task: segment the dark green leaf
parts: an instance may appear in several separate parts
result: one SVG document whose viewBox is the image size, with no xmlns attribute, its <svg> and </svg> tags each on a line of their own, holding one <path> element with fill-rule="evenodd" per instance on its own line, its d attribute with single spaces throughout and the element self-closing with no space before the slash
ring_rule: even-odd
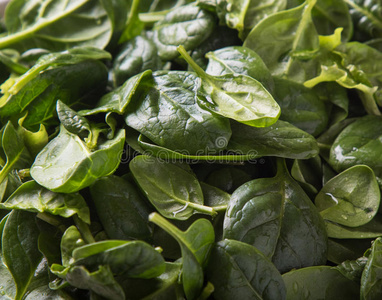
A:
<svg viewBox="0 0 382 300">
<path fill-rule="evenodd" d="M 35 214 L 27 212 L 14 210 L 12 211 L 7 220 L 3 231 L 2 240 L 2 254 L 4 262 L 12 275 L 16 285 L 16 300 L 22 299 L 26 291 L 41 260 L 42 256 L 37 247 L 38 241 L 39 231 L 35 222 Z"/>
<path fill-rule="evenodd" d="M 327 238 L 324 223 L 318 212 L 309 198 L 302 189 L 290 176 L 283 161 L 279 159 L 277 176 L 270 178 L 262 178 L 247 182 L 236 190 L 232 195 L 227 210 L 224 222 L 224 238 L 239 240 L 254 246 L 264 253 L 276 266 L 282 273 L 293 269 L 322 264 L 326 262 Z"/>
<path fill-rule="evenodd" d="M 361 299 L 378 299 L 382 297 L 382 238 L 377 238 L 373 243 L 369 257 L 364 270 L 362 274 L 361 283 Z"/>
<path fill-rule="evenodd" d="M 209 207 L 203 205 L 203 194 L 199 183 L 195 176 L 190 171 L 189 167 L 185 169 L 178 164 L 167 162 L 144 155 L 141 155 L 134 158 L 130 163 L 130 169 L 135 179 L 147 197 L 162 215 L 168 218 L 181 220 L 185 220 L 195 213 L 204 213 L 212 215 L 216 214 L 213 208 Z"/>
<path fill-rule="evenodd" d="M 367 223 L 377 214 L 380 203 L 380 190 L 373 171 L 368 167 L 364 165 L 357 165 L 346 170 L 328 181 L 320 191 L 315 199 L 316 206 L 322 217 L 327 220 L 351 227 L 357 227 Z"/>
<path fill-rule="evenodd" d="M 214 295 L 216 299 L 226 300 L 235 299 L 254 299 L 258 300 L 285 299 L 286 292 L 284 283 L 280 274 L 273 264 L 258 250 L 253 246 L 234 240 L 226 239 L 217 243 L 214 247 L 211 254 L 211 258 L 207 268 L 207 278 L 211 281 L 215 288 Z"/>
<path fill-rule="evenodd" d="M 327 266 L 320 266 L 318 267 L 310 267 L 292 271 L 285 274 L 283 276 L 287 291 L 287 299 L 309 299 L 314 300 L 323 299 L 327 300 L 348 299 L 359 299 L 359 283 L 353 281 L 342 275 L 340 271 L 335 268 Z"/>
<path fill-rule="evenodd" d="M 134 278 L 153 278 L 158 276 L 164 272 L 165 268 L 164 260 L 160 253 L 148 244 L 142 241 L 130 241 L 108 240 L 89 244 L 73 249 L 74 266 L 85 266 L 86 268 L 93 269 L 100 265 L 109 265 L 112 272 L 117 275 L 122 275 Z"/>
<path fill-rule="evenodd" d="M 200 155 L 207 154 L 215 154 L 217 151 L 224 150 L 231 135 L 231 132 L 228 120 L 199 107 L 195 89 L 195 82 L 197 78 L 193 73 L 178 71 L 162 71 L 153 74 L 153 81 L 149 80 L 141 81 L 144 86 L 144 92 L 138 97 L 132 100 L 127 108 L 125 120 L 128 126 L 132 127 L 157 144 L 164 147 L 186 154 L 196 154 Z"/>
<path fill-rule="evenodd" d="M 284 157 L 286 158 L 305 159 L 313 157 L 318 154 L 318 148 L 317 143 L 313 136 L 284 121 L 278 120 L 275 124 L 265 128 L 256 128 L 235 122 L 231 122 L 232 135 L 227 148 L 234 153 L 244 154 L 252 154 L 253 157 L 270 156 Z"/>
<path fill-rule="evenodd" d="M 71 0 L 68 2 L 55 2 L 34 0 L 29 2 L 21 1 L 12 1 L 6 10 L 5 17 L 5 24 L 9 34 L 0 39 L 0 48 L 5 48 L 10 46 L 25 50 L 32 48 L 44 48 L 56 51 L 63 50 L 77 46 L 94 46 L 102 49 L 106 47 L 111 38 L 112 32 L 112 23 L 106 11 L 100 1 L 94 0 Z"/>
<path fill-rule="evenodd" d="M 149 216 L 149 220 L 159 226 L 172 236 L 180 245 L 182 253 L 182 278 L 183 288 L 187 299 L 195 299 L 200 295 L 203 285 L 203 270 L 202 268 L 206 266 L 210 253 L 211 248 L 214 242 L 215 238 L 214 230 L 212 224 L 206 219 L 200 219 L 196 221 L 185 231 L 181 231 L 157 213 L 153 213 Z"/>
<path fill-rule="evenodd" d="M 98 215 L 105 230 L 109 238 L 114 239 L 122 239 L 126 240 L 135 239 L 141 239 L 145 240 L 150 239 L 152 230 L 147 223 L 148 217 L 151 210 L 139 193 L 137 189 L 129 182 L 117 176 L 111 175 L 111 176 L 102 178 L 96 181 L 90 188 L 91 193 Z"/>
<path fill-rule="evenodd" d="M 208 38 L 213 31 L 215 26 L 215 20 L 212 14 L 211 14 L 192 3 L 187 5 L 181 6 L 169 12 L 164 19 L 156 23 L 154 27 L 154 34 L 153 39 L 158 49 L 158 54 L 162 60 L 170 60 L 175 59 L 178 55 L 177 47 L 182 44 L 187 50 L 191 50 L 195 48 Z"/>
</svg>

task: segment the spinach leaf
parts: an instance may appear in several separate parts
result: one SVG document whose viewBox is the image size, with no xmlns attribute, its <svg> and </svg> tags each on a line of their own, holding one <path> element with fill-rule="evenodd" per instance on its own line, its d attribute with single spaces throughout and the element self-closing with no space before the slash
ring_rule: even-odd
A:
<svg viewBox="0 0 382 300">
<path fill-rule="evenodd" d="M 190 171 L 188 165 L 182 166 L 178 164 L 164 161 L 144 155 L 141 155 L 134 158 L 130 163 L 130 169 L 136 181 L 137 181 L 143 192 L 158 211 L 164 216 L 171 219 L 185 220 L 195 213 L 202 213 L 212 215 L 216 214 L 215 209 L 203 205 L 203 194 L 199 183 L 195 176 Z"/>
<path fill-rule="evenodd" d="M 326 223 L 326 229 L 329 237 L 341 239 L 359 239 L 376 238 L 382 235 L 382 214 L 378 214 L 367 223 L 363 225 L 356 227 L 351 227 L 332 222 L 328 221 Z"/>
<path fill-rule="evenodd" d="M 236 240 L 225 239 L 219 242 L 213 247 L 210 260 L 207 269 L 207 277 L 212 283 L 215 289 L 213 295 L 218 299 L 226 300 L 238 297 L 242 299 L 285 299 L 286 291 L 284 283 L 280 274 L 273 264 L 257 249 L 254 247 Z"/>
<path fill-rule="evenodd" d="M 111 175 L 112 176 L 100 178 L 90 186 L 90 190 L 97 213 L 106 232 L 109 238 L 114 239 L 125 239 L 123 240 L 138 239 L 146 240 L 151 237 L 152 231 L 151 227 L 146 223 L 151 210 L 139 193 L 137 189 L 129 182 L 117 176 Z"/>
<path fill-rule="evenodd" d="M 182 253 L 182 282 L 184 291 L 187 299 L 195 299 L 200 295 L 203 284 L 203 272 L 202 268 L 206 266 L 210 253 L 210 251 L 215 239 L 214 230 L 212 225 L 207 219 L 200 219 L 196 221 L 184 232 L 181 231 L 157 213 L 153 213 L 149 215 L 149 220 L 163 229 L 173 237 L 180 245 Z"/>
<path fill-rule="evenodd" d="M 111 270 L 115 275 L 119 275 L 123 274 L 128 277 L 137 278 L 151 278 L 156 277 L 163 273 L 165 268 L 164 260 L 160 253 L 148 244 L 142 241 L 107 240 L 89 244 L 74 249 L 73 254 L 74 262 L 71 266 L 84 266 L 91 269 L 101 265 L 109 265 Z"/>
<path fill-rule="evenodd" d="M 220 19 L 220 23 L 226 24 L 228 27 L 236 29 L 239 31 L 239 36 L 243 41 L 252 28 L 264 18 L 286 8 L 286 0 L 271 0 L 263 1 L 260 3 L 256 1 L 246 0 L 237 1 L 229 0 L 218 0 L 216 8 L 217 14 Z"/>
<path fill-rule="evenodd" d="M 283 277 L 287 291 L 287 299 L 304 299 L 309 296 L 312 299 L 326 299 L 330 300 L 341 299 L 359 299 L 359 284 L 345 277 L 340 271 L 333 267 L 327 266 L 318 266 L 316 267 L 309 267 L 291 271 L 283 275 Z"/>
<path fill-rule="evenodd" d="M 327 220 L 351 227 L 357 227 L 367 223 L 377 214 L 380 203 L 380 190 L 373 171 L 369 167 L 362 165 L 357 165 L 346 170 L 327 182 L 315 198 L 315 204 L 322 217 Z"/>
<path fill-rule="evenodd" d="M 36 1 L 11 1 L 6 10 L 5 15 L 5 23 L 8 34 L 0 39 L 0 48 L 13 47 L 24 50 L 32 48 L 45 48 L 54 51 L 64 50 L 72 47 L 85 45 L 92 46 L 102 49 L 108 45 L 112 35 L 112 23 L 108 14 L 101 2 L 96 0 L 85 0 L 64 2 Z"/>
<path fill-rule="evenodd" d="M 219 76 L 227 74 L 238 74 L 247 75 L 259 81 L 269 92 L 273 92 L 274 88 L 274 82 L 269 70 L 256 52 L 248 48 L 240 46 L 229 47 L 221 48 L 215 51 L 207 53 L 206 56 L 209 59 L 206 71 L 209 75 Z"/>
<path fill-rule="evenodd" d="M 159 70 L 162 65 L 162 63 L 157 53 L 157 48 L 153 41 L 144 36 L 136 36 L 136 37 L 128 41 L 117 54 L 114 59 L 113 62 L 112 76 L 114 85 L 118 87 L 131 77 L 149 69 L 153 71 Z"/>
<path fill-rule="evenodd" d="M 382 285 L 381 275 L 381 263 L 382 255 L 381 257 L 382 245 L 382 238 L 377 238 L 373 243 L 369 257 L 364 270 L 363 271 L 361 281 L 361 287 L 360 291 L 361 295 L 361 299 L 379 299 L 382 295 L 381 289 Z"/>
<path fill-rule="evenodd" d="M 72 193 L 90 185 L 98 178 L 113 173 L 120 163 L 120 158 L 119 154 L 123 151 L 125 136 L 124 130 L 119 130 L 114 138 L 99 144 L 97 149 L 92 152 L 88 149 L 83 141 L 78 136 L 70 133 L 61 125 L 59 135 L 46 145 L 42 151 L 37 156 L 31 168 L 31 175 L 39 184 L 48 189 L 55 192 Z"/>
<path fill-rule="evenodd" d="M 93 109 L 83 110 L 78 113 L 84 116 L 91 115 L 99 113 L 107 113 L 114 112 L 122 115 L 125 111 L 130 102 L 133 97 L 140 97 L 141 90 L 139 89 L 141 81 L 144 82 L 152 78 L 152 74 L 151 70 L 147 70 L 134 76 L 130 78 L 120 87 L 104 95 L 99 101 Z"/>
<path fill-rule="evenodd" d="M 174 60 L 178 55 L 177 47 L 180 45 L 184 45 L 187 50 L 191 50 L 195 48 L 208 38 L 213 31 L 215 26 L 215 20 L 212 14 L 205 10 L 195 5 L 195 3 L 189 3 L 191 4 L 181 6 L 172 10 L 166 15 L 164 19 L 155 24 L 153 30 L 153 40 L 158 50 L 159 57 L 163 60 Z"/>
<path fill-rule="evenodd" d="M 311 12 L 317 0 L 307 0 L 300 6 L 271 15 L 264 19 L 254 27 L 245 40 L 243 45 L 255 51 L 263 60 L 273 75 L 281 76 L 286 75 L 290 77 L 298 78 L 305 75 L 304 70 L 298 63 L 299 58 L 305 58 L 318 50 L 319 44 L 318 36 L 312 20 Z"/>
<path fill-rule="evenodd" d="M 22 299 L 27 290 L 35 272 L 41 260 L 42 256 L 37 247 L 39 231 L 35 222 L 35 214 L 18 210 L 14 210 L 10 214 L 6 221 L 3 231 L 2 238 L 2 255 L 4 263 L 8 268 L 15 282 L 16 288 L 15 300 Z"/>
<path fill-rule="evenodd" d="M 0 183 L 2 183 L 8 175 L 13 169 L 19 169 L 24 168 L 29 166 L 31 159 L 30 154 L 26 148 L 23 138 L 15 128 L 11 122 L 7 122 L 3 130 L 1 137 L 1 149 L 5 156 L 6 160 L 1 162 L 2 168 L 0 172 Z"/>
<path fill-rule="evenodd" d="M 67 228 L 62 236 L 60 246 L 61 249 L 62 263 L 63 266 L 66 267 L 70 265 L 74 262 L 73 253 L 73 251 L 77 248 L 85 245 L 85 243 L 83 239 L 82 238 L 81 234 L 75 226 L 71 226 Z"/>
<path fill-rule="evenodd" d="M 66 278 L 71 285 L 78 288 L 90 290 L 94 292 L 98 295 L 105 297 L 109 297 L 113 299 L 120 300 L 125 299 L 125 295 L 120 285 L 116 281 L 111 271 L 109 266 L 105 266 L 101 265 L 98 269 L 92 272 L 87 270 L 84 266 L 76 266 L 71 269 Z"/>
<path fill-rule="evenodd" d="M 280 119 L 286 121 L 312 135 L 315 136 L 319 135 L 325 129 L 328 124 L 328 110 L 326 104 L 318 97 L 316 92 L 303 86 L 303 85 L 286 79 L 278 78 L 273 79 L 277 88 L 274 93 L 274 97 L 280 106 L 281 110 Z"/>
<path fill-rule="evenodd" d="M 258 128 L 247 126 L 243 124 L 235 122 L 231 122 L 232 136 L 227 147 L 232 153 L 249 154 L 259 157 L 264 156 L 272 156 L 289 158 L 302 159 L 310 158 L 316 156 L 318 153 L 318 148 L 317 143 L 313 136 L 284 121 L 279 120 L 274 124 L 265 128 Z"/>
<path fill-rule="evenodd" d="M 10 94 L 3 89 L 4 94 L 1 99 L 1 104 L 0 116 L 3 121 L 13 117 L 21 117 L 28 113 L 23 122 L 23 126 L 30 129 L 38 128 L 41 123 L 47 125 L 56 125 L 55 107 L 58 99 L 70 106 L 82 103 L 80 107 L 89 101 L 89 96 L 103 89 L 106 83 L 107 75 L 107 71 L 104 64 L 97 61 L 88 60 L 77 64 L 68 65 L 50 69 L 40 73 L 37 77 L 26 83 L 20 91 L 15 94 Z"/>
<path fill-rule="evenodd" d="M 382 177 L 382 171 L 380 168 L 380 156 L 378 155 L 381 144 L 379 137 L 382 133 L 379 124 L 382 124 L 382 118 L 378 116 L 365 116 L 348 125 L 337 137 L 333 143 L 330 150 L 330 157 L 329 164 L 338 172 L 342 171 L 352 166 L 363 164 L 368 166 L 374 170 L 376 177 Z"/>
<path fill-rule="evenodd" d="M 245 124 L 257 127 L 264 127 L 269 126 L 276 122 L 280 114 L 280 108 L 269 92 L 264 87 L 261 83 L 249 76 L 229 73 L 221 76 L 213 76 L 208 74 L 194 62 L 183 47 L 179 45 L 178 51 L 200 78 L 198 95 L 203 98 L 198 102 L 214 112 L 221 115 L 235 120 Z"/>
<path fill-rule="evenodd" d="M 174 71 L 161 71 L 153 74 L 153 81 L 149 80 L 141 81 L 144 86 L 144 90 L 140 96 L 132 99 L 127 108 L 125 115 L 126 124 L 138 131 L 158 145 L 187 154 L 215 154 L 217 151 L 224 150 L 231 135 L 231 132 L 228 120 L 201 108 L 197 103 L 195 87 L 196 76 L 190 72 Z"/>
<path fill-rule="evenodd" d="M 49 68 L 51 68 L 68 65 L 77 64 L 87 60 L 92 60 L 111 59 L 111 55 L 107 52 L 93 47 L 79 47 L 60 52 L 47 54 L 40 57 L 32 68 L 30 69 L 21 76 L 17 78 L 10 88 L 7 91 L 7 93 L 12 94 L 17 94 L 28 82 L 37 77 L 40 73 Z"/>
<path fill-rule="evenodd" d="M 236 190 L 232 195 L 225 216 L 223 234 L 224 238 L 233 239 L 247 243 L 256 247 L 270 259 L 281 272 L 285 272 L 295 268 L 299 268 L 322 264 L 326 262 L 327 240 L 325 224 L 311 201 L 302 189 L 290 176 L 283 160 L 278 159 L 277 164 L 278 170 L 276 176 L 272 178 L 262 178 L 247 182 Z"/>
<path fill-rule="evenodd" d="M 4 202 L 0 204 L 0 208 L 5 209 L 9 209 L 24 210 L 34 212 L 45 212 L 61 216 L 67 218 L 75 214 L 86 223 L 90 224 L 90 214 L 89 209 L 83 197 L 79 193 L 67 194 L 60 194 L 52 192 L 40 186 L 34 181 L 30 181 L 25 183 L 21 186 Z"/>
</svg>

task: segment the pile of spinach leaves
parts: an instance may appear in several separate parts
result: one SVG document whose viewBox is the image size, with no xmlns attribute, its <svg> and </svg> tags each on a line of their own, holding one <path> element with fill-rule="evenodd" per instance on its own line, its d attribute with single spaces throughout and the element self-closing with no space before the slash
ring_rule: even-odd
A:
<svg viewBox="0 0 382 300">
<path fill-rule="evenodd" d="M 11 0 L 1 21 L 0 50 L 0 238 L 0 299 L 217 299 L 382 299 L 382 211 L 381 207 L 382 167 L 382 3 L 377 0 L 197 0 Z"/>
</svg>

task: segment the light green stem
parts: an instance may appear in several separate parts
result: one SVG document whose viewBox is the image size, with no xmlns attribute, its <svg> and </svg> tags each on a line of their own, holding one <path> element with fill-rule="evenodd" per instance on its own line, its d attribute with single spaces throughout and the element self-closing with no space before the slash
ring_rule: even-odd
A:
<svg viewBox="0 0 382 300">
<path fill-rule="evenodd" d="M 96 242 L 90 230 L 89 226 L 76 215 L 73 215 L 73 218 L 76 226 L 80 232 L 82 236 L 85 243 L 89 244 L 94 243 Z"/>
</svg>

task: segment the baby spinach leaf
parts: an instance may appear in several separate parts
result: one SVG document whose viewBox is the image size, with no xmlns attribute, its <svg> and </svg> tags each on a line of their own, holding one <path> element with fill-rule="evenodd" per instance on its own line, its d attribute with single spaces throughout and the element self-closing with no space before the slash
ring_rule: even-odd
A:
<svg viewBox="0 0 382 300">
<path fill-rule="evenodd" d="M 80 103 L 83 105 L 88 101 L 91 94 L 103 90 L 106 83 L 107 75 L 107 71 L 104 64 L 98 61 L 88 60 L 77 64 L 71 64 L 47 70 L 38 74 L 38 76 L 27 82 L 23 88 L 16 94 L 9 94 L 2 86 L 4 94 L 0 101 L 0 117 L 6 120 L 15 116 L 20 117 L 28 111 L 28 114 L 23 122 L 23 126 L 29 128 L 38 126 L 42 123 L 46 125 L 56 124 L 55 113 L 55 106 L 58 99 L 70 106 Z"/>
<path fill-rule="evenodd" d="M 80 111 L 79 114 L 84 116 L 91 115 L 99 113 L 103 113 L 114 112 L 122 115 L 125 111 L 132 98 L 137 94 L 137 98 L 140 94 L 140 90 L 138 89 L 141 81 L 146 82 L 144 81 L 152 79 L 152 74 L 151 70 L 147 70 L 134 76 L 129 79 L 120 87 L 111 92 L 104 95 L 96 105 L 95 108 L 87 110 Z"/>
<path fill-rule="evenodd" d="M 368 258 L 364 256 L 363 256 L 351 261 L 348 261 L 350 260 L 344 261 L 336 267 L 344 276 L 356 282 L 360 282 L 363 271 L 367 262 L 368 262 Z"/>
<path fill-rule="evenodd" d="M 236 240 L 225 239 L 219 242 L 213 247 L 210 260 L 207 269 L 207 277 L 212 283 L 215 289 L 213 294 L 217 299 L 226 300 L 235 298 L 246 299 L 285 299 L 286 292 L 284 283 L 280 274 L 273 264 L 257 249 L 254 247 Z"/>
<path fill-rule="evenodd" d="M 118 42 L 120 44 L 133 38 L 140 35 L 143 30 L 145 26 L 143 22 L 140 20 L 139 15 L 139 8 L 140 0 L 132 0 L 130 10 L 128 15 L 126 24 L 122 24 L 123 28 L 124 27 L 123 31 L 120 35 Z"/>
<path fill-rule="evenodd" d="M 224 238 L 233 239 L 244 242 L 254 246 L 264 253 L 282 273 L 292 269 L 322 264 L 326 262 L 327 240 L 325 225 L 321 217 L 311 201 L 302 189 L 290 176 L 283 160 L 278 159 L 278 168 L 277 175 L 272 178 L 255 179 L 244 184 L 233 193 L 227 209 L 224 221 L 223 234 Z"/>
<path fill-rule="evenodd" d="M 368 256 L 368 260 L 362 274 L 361 283 L 361 287 L 360 291 L 361 295 L 361 299 L 379 299 L 382 295 L 382 281 L 381 277 L 382 267 L 382 238 L 379 237 L 373 242 L 370 255 Z"/>
<path fill-rule="evenodd" d="M 153 74 L 153 80 L 149 80 L 141 81 L 144 90 L 140 96 L 132 99 L 127 108 L 125 116 L 126 124 L 138 131 L 157 144 L 164 147 L 184 153 L 193 155 L 214 154 L 220 150 L 224 150 L 231 135 L 230 127 L 228 120 L 201 108 L 197 102 L 197 97 L 195 89 L 195 82 L 197 78 L 193 73 L 178 71 L 161 71 Z"/>
<path fill-rule="evenodd" d="M 12 47 L 25 50 L 32 48 L 43 48 L 55 51 L 67 49 L 72 47 L 85 45 L 90 46 L 94 46 L 101 49 L 105 48 L 111 39 L 112 31 L 112 24 L 107 12 L 99 0 L 86 0 L 52 3 L 48 1 L 39 1 L 12 1 L 5 11 L 5 25 L 9 34 L 0 39 L 0 48 Z"/>
<path fill-rule="evenodd" d="M 318 154 L 318 148 L 317 143 L 313 136 L 284 121 L 279 120 L 274 124 L 265 128 L 257 128 L 248 126 L 235 122 L 231 122 L 232 135 L 227 148 L 234 153 L 247 154 L 251 154 L 258 157 L 265 156 L 273 156 L 289 158 L 302 159 L 310 158 Z"/>
<path fill-rule="evenodd" d="M 240 46 L 229 47 L 221 48 L 215 51 L 207 53 L 206 56 L 209 59 L 206 71 L 209 75 L 219 76 L 227 74 L 238 74 L 247 75 L 259 81 L 268 91 L 273 92 L 274 88 L 274 84 L 273 79 L 268 69 L 258 54 L 252 50 L 248 48 Z"/>
<path fill-rule="evenodd" d="M 342 38 L 344 42 L 348 41 L 352 37 L 353 31 L 353 25 L 349 11 L 349 8 L 345 2 L 346 1 L 326 0 L 318 0 L 312 10 L 312 18 L 317 31 L 321 35 L 328 35 L 332 34 L 335 29 L 340 27 L 343 28 L 343 33 Z M 301 4 L 305 1 L 301 0 L 297 0 L 299 6 Z"/>
<path fill-rule="evenodd" d="M 286 121 L 310 134 L 316 136 L 322 132 L 327 126 L 329 117 L 327 107 L 323 101 L 318 97 L 316 92 L 303 86 L 303 85 L 286 79 L 278 78 L 274 78 L 277 88 L 274 93 L 274 97 L 280 106 L 281 110 L 280 119 Z"/>
<path fill-rule="evenodd" d="M 87 119 L 77 114 L 74 110 L 69 107 L 64 103 L 58 99 L 56 107 L 57 115 L 59 119 L 61 124 L 64 126 L 67 131 L 71 133 L 79 136 L 83 138 L 87 137 L 91 132 L 91 126 Z"/>
<path fill-rule="evenodd" d="M 119 130 L 113 139 L 99 144 L 97 149 L 92 152 L 88 149 L 83 141 L 78 136 L 70 133 L 61 125 L 59 135 L 46 145 L 36 158 L 31 168 L 31 175 L 39 184 L 48 189 L 57 192 L 72 193 L 90 185 L 98 178 L 113 173 L 120 163 L 120 155 L 124 149 L 125 134 L 124 130 Z"/>
<path fill-rule="evenodd" d="M 216 113 L 226 117 L 251 126 L 260 127 L 264 127 L 269 126 L 276 122 L 280 114 L 280 108 L 270 93 L 266 90 L 262 84 L 255 79 L 245 75 L 229 73 L 221 76 L 213 76 L 208 74 L 194 62 L 183 47 L 179 45 L 178 51 L 200 78 L 198 90 L 198 95 L 203 98 L 198 102 Z"/>
<path fill-rule="evenodd" d="M 7 93 L 12 94 L 16 94 L 30 81 L 38 76 L 42 72 L 47 69 L 62 66 L 76 64 L 80 63 L 86 60 L 92 60 L 111 59 L 111 55 L 107 52 L 97 48 L 91 47 L 79 47 L 60 52 L 51 53 L 41 56 L 37 61 L 33 67 L 26 72 L 21 76 L 17 78 L 12 85 L 7 91 Z"/>
<path fill-rule="evenodd" d="M 181 6 L 172 10 L 166 15 L 164 19 L 155 24 L 153 30 L 153 40 L 158 50 L 159 57 L 163 60 L 174 60 L 178 55 L 177 47 L 182 44 L 187 50 L 191 50 L 195 48 L 208 38 L 213 31 L 215 26 L 215 20 L 212 14 L 205 10 L 195 5 L 195 3 L 189 3 L 191 4 Z"/>
<path fill-rule="evenodd" d="M 317 208 L 324 220 L 328 220 L 340 224 L 351 227 L 357 227 L 367 223 L 377 214 L 381 198 L 379 187 L 372 170 L 368 167 L 364 165 L 357 165 L 346 170 L 327 182 L 315 198 L 315 203 Z"/>
<path fill-rule="evenodd" d="M 25 293 L 41 260 L 42 256 L 37 247 L 39 231 L 35 222 L 35 214 L 18 210 L 14 210 L 10 214 L 4 226 L 2 238 L 2 254 L 4 263 L 8 268 L 15 282 L 16 288 L 16 294 L 15 299 L 18 300 L 23 299 Z"/>
<path fill-rule="evenodd" d="M 60 194 L 52 192 L 40 186 L 34 181 L 29 181 L 20 186 L 6 201 L 0 204 L 0 208 L 5 209 L 10 209 L 25 210 L 33 212 L 46 212 L 68 218 L 75 214 L 85 222 L 90 224 L 90 214 L 89 209 L 83 197 L 79 193 L 67 194 Z"/>
<path fill-rule="evenodd" d="M 130 169 L 136 181 L 137 181 L 143 192 L 158 211 L 164 216 L 171 219 L 185 220 L 195 213 L 202 213 L 212 215 L 216 214 L 213 208 L 209 207 L 203 205 L 203 194 L 199 183 L 195 176 L 191 173 L 189 167 L 185 168 L 178 164 L 162 161 L 159 159 L 143 155 L 141 155 L 134 158 L 130 163 Z"/>
<path fill-rule="evenodd" d="M 67 279 L 70 284 L 75 287 L 82 289 L 87 289 L 92 291 L 101 296 L 118 300 L 122 300 L 125 299 L 125 295 L 120 285 L 116 281 L 111 271 L 109 266 L 100 265 L 96 271 L 90 272 L 83 266 L 77 266 L 73 267 L 67 275 Z"/>
<path fill-rule="evenodd" d="M 114 86 L 120 86 L 131 77 L 149 69 L 153 71 L 159 70 L 162 64 L 157 53 L 157 48 L 153 41 L 144 36 L 136 36 L 136 37 L 128 41 L 116 55 L 113 61 L 112 75 Z"/>
<path fill-rule="evenodd" d="M 158 276 L 164 272 L 165 268 L 164 260 L 160 253 L 148 244 L 142 241 L 133 241 L 107 240 L 86 245 L 73 249 L 74 266 L 84 266 L 90 269 L 94 268 L 100 265 L 109 265 L 111 270 L 115 275 L 122 275 L 134 278 L 153 278 Z"/>
<path fill-rule="evenodd" d="M 6 161 L 2 163 L 2 168 L 0 172 L 0 183 L 2 183 L 13 169 L 19 169 L 24 168 L 29 166 L 31 159 L 30 155 L 28 151 L 25 146 L 23 138 L 19 133 L 14 127 L 11 122 L 7 122 L 4 128 L 1 136 L 1 140 L 2 150 L 6 157 Z"/>
<path fill-rule="evenodd" d="M 296 77 L 302 71 L 293 66 L 294 62 L 300 58 L 308 56 L 317 51 L 319 46 L 318 36 L 312 20 L 311 12 L 317 0 L 307 0 L 300 6 L 273 14 L 264 19 L 254 27 L 245 40 L 243 45 L 255 51 L 263 60 L 273 75 L 281 76 L 286 75 Z"/>
<path fill-rule="evenodd" d="M 329 163 L 338 173 L 352 166 L 363 164 L 368 166 L 373 169 L 377 177 L 382 177 L 382 170 L 379 166 L 381 165 L 379 152 L 382 147 L 381 141 L 379 137 L 382 135 L 382 130 L 380 124 L 382 124 L 382 117 L 376 116 L 365 116 L 348 125 L 337 137 L 333 143 L 330 150 L 330 158 Z"/>
<path fill-rule="evenodd" d="M 66 229 L 66 230 L 62 236 L 60 245 L 61 251 L 62 266 L 66 267 L 70 265 L 74 262 L 73 253 L 74 249 L 75 249 L 84 245 L 85 245 L 85 243 L 82 238 L 81 234 L 75 226 L 71 226 Z"/>
<path fill-rule="evenodd" d="M 149 220 L 163 229 L 173 237 L 180 245 L 182 253 L 182 282 L 184 291 L 187 299 L 195 299 L 200 295 L 203 285 L 203 272 L 202 268 L 206 266 L 210 253 L 211 248 L 214 242 L 215 238 L 214 230 L 212 224 L 206 219 L 200 219 L 194 222 L 185 232 L 181 231 L 157 213 L 153 213 L 149 215 Z"/>
<path fill-rule="evenodd" d="M 151 210 L 134 186 L 129 182 L 117 176 L 111 175 L 112 176 L 100 178 L 90 186 L 90 190 L 95 207 L 105 231 L 110 239 L 125 239 L 123 240 L 139 239 L 148 240 L 151 236 L 151 228 L 147 222 L 148 217 Z"/>
<path fill-rule="evenodd" d="M 326 221 L 326 226 L 327 232 L 329 237 L 333 238 L 344 239 L 359 239 L 376 238 L 382 235 L 382 214 L 378 214 L 367 223 L 363 225 L 356 227 L 351 227 L 328 221 Z"/>
<path fill-rule="evenodd" d="M 329 300 L 342 299 L 359 299 L 359 283 L 351 280 L 344 276 L 340 271 L 333 267 L 327 266 L 318 266 L 316 267 L 309 267 L 291 271 L 283 275 L 283 277 L 287 291 L 287 299 L 306 299 L 306 297 L 313 299 L 325 299 Z"/>
<path fill-rule="evenodd" d="M 281 10 L 285 9 L 287 1 L 285 0 L 269 0 L 260 2 L 248 0 L 235 1 L 231 0 L 218 0 L 216 8 L 218 17 L 220 18 L 220 23 L 226 24 L 228 27 L 236 29 L 239 31 L 239 36 L 243 41 L 252 28 L 259 22 L 266 17 Z"/>
</svg>

